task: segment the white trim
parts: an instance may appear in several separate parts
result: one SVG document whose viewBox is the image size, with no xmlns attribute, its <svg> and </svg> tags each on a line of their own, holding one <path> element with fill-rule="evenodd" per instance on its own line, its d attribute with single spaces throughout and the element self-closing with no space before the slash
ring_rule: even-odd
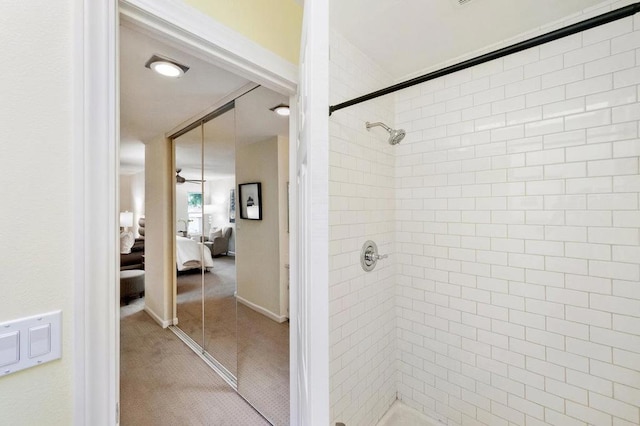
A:
<svg viewBox="0 0 640 426">
<path fill-rule="evenodd" d="M 298 339 L 297 323 L 298 313 L 297 307 L 298 291 L 298 264 L 297 260 L 298 224 L 298 213 L 297 209 L 298 203 L 297 165 L 298 125 L 298 109 L 297 96 L 293 95 L 288 99 L 291 111 L 289 125 L 289 208 L 289 273 L 290 277 L 289 284 L 289 314 L 290 318 L 289 329 L 290 340 L 289 357 L 290 381 L 290 425 L 295 425 L 299 417 L 298 390 L 298 354 L 300 343 Z"/>
<path fill-rule="evenodd" d="M 74 424 L 112 425 L 117 423 L 116 405 L 119 397 L 119 363 L 118 278 L 119 260 L 117 256 L 119 249 L 117 215 L 118 120 L 117 49 L 118 21 L 116 0 L 76 0 L 76 44 L 74 54 L 74 112 L 75 134 L 73 159 L 74 249 L 74 267 L 76 310 L 74 314 L 75 342 L 75 371 Z"/>
<path fill-rule="evenodd" d="M 74 403 L 73 418 L 76 425 L 85 424 L 87 397 L 85 351 L 86 341 L 85 337 L 86 331 L 84 320 L 87 306 L 85 287 L 85 222 L 84 214 L 85 194 L 86 189 L 84 184 L 85 168 L 84 154 L 86 142 L 84 135 L 84 125 L 85 117 L 88 113 L 84 103 L 84 37 L 85 33 L 83 0 L 75 0 L 74 5 L 74 25 L 73 80 L 74 84 L 73 89 L 73 150 L 72 173 L 74 185 L 72 186 L 73 208 L 73 258 L 77 260 L 74 264 L 74 354 Z"/>
<path fill-rule="evenodd" d="M 164 0 L 120 0 L 120 10 L 123 23 L 133 22 L 137 29 L 143 29 L 164 41 L 180 48 L 197 57 L 273 90 L 287 94 L 296 93 L 298 67 L 237 32 L 215 21 L 210 17 L 181 2 Z"/>
<path fill-rule="evenodd" d="M 166 328 L 172 325 L 173 325 L 172 320 L 164 320 L 151 309 L 147 306 L 145 304 L 144 310 L 147 314 L 163 328 Z"/>
<path fill-rule="evenodd" d="M 329 300 L 328 293 L 329 273 L 329 123 L 327 109 L 329 102 L 329 7 L 325 0 L 306 0 L 305 5 L 302 31 L 300 69 L 299 99 L 297 111 L 299 115 L 297 148 L 294 156 L 297 162 L 295 174 L 297 198 L 297 242 L 294 251 L 298 267 L 293 269 L 296 275 L 296 290 L 292 305 L 297 305 L 291 322 L 295 323 L 296 345 L 297 365 L 293 364 L 291 374 L 297 377 L 297 418 L 292 418 L 291 423 L 312 426 L 328 425 L 330 421 L 329 344 Z"/>
<path fill-rule="evenodd" d="M 265 308 L 236 295 L 237 301 L 257 312 L 279 323 L 285 322 L 289 317 L 278 315 L 272 312 Z"/>
<path fill-rule="evenodd" d="M 74 424 L 117 425 L 116 405 L 119 397 L 119 334 L 118 235 L 117 212 L 119 116 L 118 55 L 117 45 L 119 17 L 190 53 L 280 93 L 294 94 L 297 84 L 297 70 L 296 66 L 179 2 L 170 0 L 120 0 L 120 10 L 116 1 L 75 0 L 74 35 L 77 42 L 74 51 L 74 168 L 73 204 L 74 208 L 74 258 L 83 259 L 75 263 L 74 361 L 75 365 L 74 392 Z"/>
</svg>

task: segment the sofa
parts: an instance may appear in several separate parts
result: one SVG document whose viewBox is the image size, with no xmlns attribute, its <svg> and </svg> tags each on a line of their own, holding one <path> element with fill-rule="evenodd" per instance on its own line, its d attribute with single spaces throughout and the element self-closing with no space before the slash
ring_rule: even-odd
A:
<svg viewBox="0 0 640 426">
<path fill-rule="evenodd" d="M 232 232 L 232 228 L 228 226 L 220 228 L 214 229 L 210 232 L 208 239 L 204 243 L 210 250 L 213 257 L 217 257 L 223 255 L 228 255 L 229 241 Z"/>
<path fill-rule="evenodd" d="M 137 269 L 144 270 L 144 258 L 145 238 L 144 240 L 145 232 L 145 218 L 140 218 L 138 222 L 139 227 L 138 230 L 140 237 L 135 239 L 130 253 L 126 254 L 120 254 L 120 271 Z"/>
</svg>

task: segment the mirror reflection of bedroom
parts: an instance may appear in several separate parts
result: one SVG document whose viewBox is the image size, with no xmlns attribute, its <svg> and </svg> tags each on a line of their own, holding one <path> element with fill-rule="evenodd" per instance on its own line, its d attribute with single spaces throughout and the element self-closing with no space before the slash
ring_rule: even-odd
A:
<svg viewBox="0 0 640 426">
<path fill-rule="evenodd" d="M 121 146 L 120 206 L 122 232 L 131 234 L 120 239 L 126 243 L 130 236 L 135 244 L 128 253 L 121 253 L 121 424 L 142 424 L 153 419 L 182 423 L 191 418 L 209 424 L 289 424 L 289 337 L 288 314 L 289 293 L 288 206 L 288 117 L 275 114 L 275 106 L 288 103 L 288 97 L 251 82 L 177 50 L 138 31 L 125 22 L 121 28 Z M 144 64 L 153 54 L 171 58 L 190 67 L 179 80 L 154 75 Z M 130 274 L 138 286 L 125 288 Z M 255 190 L 248 201 L 240 196 Z"/>
</svg>

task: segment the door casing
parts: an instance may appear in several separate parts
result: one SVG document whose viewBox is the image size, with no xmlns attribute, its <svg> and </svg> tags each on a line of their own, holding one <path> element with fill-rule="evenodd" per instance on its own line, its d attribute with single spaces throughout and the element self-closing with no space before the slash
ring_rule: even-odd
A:
<svg viewBox="0 0 640 426">
<path fill-rule="evenodd" d="M 73 56 L 74 92 L 73 190 L 74 258 L 79 260 L 74 264 L 74 391 L 73 412 L 75 424 L 114 425 L 119 422 L 119 329 L 118 222 L 119 117 L 118 28 L 120 19 L 134 23 L 137 28 L 214 64 L 278 92 L 289 95 L 292 100 L 297 88 L 297 67 L 239 34 L 181 3 L 169 0 L 74 0 L 75 25 L 73 30 L 75 43 Z M 295 152 L 295 138 L 290 138 L 291 152 Z M 296 351 L 297 343 L 292 335 L 292 352 Z M 295 109 L 290 117 L 295 129 Z M 292 204 L 291 216 L 295 218 L 296 212 Z M 291 238 L 295 238 L 295 229 L 291 229 Z M 289 161 L 296 161 L 293 154 Z M 292 368 L 296 364 L 292 356 Z"/>
</svg>

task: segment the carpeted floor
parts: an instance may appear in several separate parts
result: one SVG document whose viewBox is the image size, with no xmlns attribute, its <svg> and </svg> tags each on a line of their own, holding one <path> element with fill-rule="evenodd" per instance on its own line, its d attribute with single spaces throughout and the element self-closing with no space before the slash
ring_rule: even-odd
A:
<svg viewBox="0 0 640 426">
<path fill-rule="evenodd" d="M 234 294 L 236 286 L 235 258 L 230 256 L 214 257 L 214 268 L 204 274 L 205 308 L 204 333 L 203 332 L 202 309 L 201 297 L 202 293 L 202 275 L 199 270 L 188 271 L 179 274 L 177 284 L 177 309 L 178 327 L 208 352 L 235 376 L 237 376 L 237 342 L 236 303 Z"/>
<path fill-rule="evenodd" d="M 225 388 L 243 402 L 247 408 L 238 407 L 230 411 L 237 415 L 257 414 L 215 373 L 170 331 L 160 329 L 142 310 L 144 299 L 137 299 L 127 306 L 121 306 L 121 392 L 122 424 L 146 425 L 181 424 L 231 425 L 268 424 L 264 420 L 253 422 L 253 417 L 227 418 L 226 408 L 230 403 Z M 289 425 L 289 323 L 279 324 L 241 304 L 236 307 L 235 296 L 235 262 L 233 257 L 214 258 L 214 269 L 205 274 L 205 348 L 238 378 L 238 391 L 276 426 Z M 199 343 L 203 341 L 201 314 L 201 275 L 196 271 L 178 275 L 178 311 L 179 327 Z M 156 414 L 155 404 L 165 404 L 164 398 L 190 400 L 184 403 L 172 405 L 171 414 L 158 416 L 161 422 L 144 422 Z M 129 405 L 126 400 L 139 393 L 154 394 L 148 404 L 133 403 Z M 171 362 L 163 361 L 157 362 L 157 358 L 170 355 L 175 342 L 182 346 L 181 356 L 173 358 Z M 182 396 L 181 383 L 190 388 L 197 386 L 203 394 L 196 398 Z M 188 381 L 172 375 L 192 370 L 200 376 L 191 386 Z M 140 331 L 150 334 L 151 346 L 140 336 Z M 131 381 L 129 368 L 134 368 L 135 377 Z M 212 402 L 203 397 L 213 392 Z M 214 417 L 203 422 L 209 416 L 212 409 Z M 193 357 L 185 357 L 183 351 L 188 352 Z M 216 389 L 206 390 L 208 383 Z M 145 369 L 155 373 L 145 375 Z M 170 369 L 165 372 L 160 371 L 166 367 Z M 208 381 L 212 375 L 216 381 Z M 167 387 L 167 381 L 175 386 Z M 201 402 L 206 407 L 197 407 Z M 226 405 L 216 407 L 219 402 Z M 183 362 L 190 365 L 176 365 Z M 198 373 L 202 368 L 206 373 Z"/>
<path fill-rule="evenodd" d="M 121 370 L 120 389 L 121 425 L 125 426 L 204 425 L 227 426 L 245 425 L 249 426 L 270 424 L 261 416 L 179 339 L 172 331 L 160 328 L 143 310 L 133 311 L 136 306 L 143 305 L 139 301 L 126 307 L 124 314 L 121 318 Z"/>
<path fill-rule="evenodd" d="M 278 323 L 243 305 L 238 303 L 238 391 L 276 426 L 284 426 L 289 424 L 289 405 L 290 401 L 289 384 L 289 329 L 288 322 Z"/>
</svg>

